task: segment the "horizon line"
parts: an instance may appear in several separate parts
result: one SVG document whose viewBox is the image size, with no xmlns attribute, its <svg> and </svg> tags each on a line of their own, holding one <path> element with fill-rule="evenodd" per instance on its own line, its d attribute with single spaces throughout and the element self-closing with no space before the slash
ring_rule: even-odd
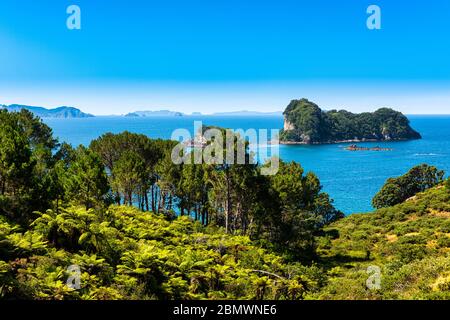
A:
<svg viewBox="0 0 450 320">
<path fill-rule="evenodd" d="M 188 112 L 178 111 L 174 109 L 158 109 L 136 110 L 120 114 L 97 114 L 83 111 L 81 107 L 64 105 L 53 107 L 46 107 L 34 105 L 30 105 L 15 103 L 9 105 L 0 103 L 0 108 L 5 108 L 11 106 L 31 107 L 36 108 L 42 108 L 49 111 L 53 111 L 62 108 L 71 108 L 76 109 L 85 114 L 95 117 L 125 117 L 130 114 L 141 112 L 155 112 L 155 113 L 163 111 L 173 113 L 178 113 L 182 116 L 211 116 L 230 115 L 242 113 L 251 113 L 247 116 L 258 114 L 262 116 L 265 115 L 274 115 L 279 113 L 283 114 L 284 111 L 280 110 L 266 111 L 261 111 L 246 109 L 231 111 L 220 110 L 212 113 L 206 113 L 198 111 L 190 111 Z M 401 112 L 406 116 L 450 116 L 450 113 L 415 113 Z M 165 117 L 166 115 L 148 115 L 150 116 L 142 116 L 137 118 Z M 324 111 L 335 110 L 339 111 L 343 110 L 348 111 L 346 108 L 330 109 L 329 110 L 321 108 Z M 374 112 L 372 111 L 355 112 L 349 111 L 356 114 L 367 112 Z M 167 114 L 167 117 L 175 117 L 177 116 Z M 393 107 L 386 107 L 395 110 L 397 110 Z M 381 108 L 387 108 L 385 107 L 378 107 L 377 110 Z M 53 118 L 51 117 L 41 117 L 44 118 Z"/>
</svg>

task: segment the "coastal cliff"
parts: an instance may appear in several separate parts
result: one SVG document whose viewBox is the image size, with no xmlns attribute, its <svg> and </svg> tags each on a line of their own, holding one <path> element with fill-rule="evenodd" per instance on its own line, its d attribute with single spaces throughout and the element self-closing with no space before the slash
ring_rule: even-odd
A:
<svg viewBox="0 0 450 320">
<path fill-rule="evenodd" d="M 396 141 L 417 139 L 421 139 L 421 135 L 410 126 L 408 118 L 401 113 L 388 108 L 382 108 L 372 113 L 367 112 L 365 113 L 356 114 L 343 110 L 338 110 L 324 111 L 316 104 L 306 99 L 292 100 L 284 112 L 284 127 L 280 134 L 280 142 L 284 144 L 318 144 L 352 142 L 383 141 Z"/>
</svg>

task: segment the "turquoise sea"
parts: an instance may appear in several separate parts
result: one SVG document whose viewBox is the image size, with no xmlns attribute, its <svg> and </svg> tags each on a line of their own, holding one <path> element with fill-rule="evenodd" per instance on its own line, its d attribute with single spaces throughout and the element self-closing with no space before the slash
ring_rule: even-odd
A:
<svg viewBox="0 0 450 320">
<path fill-rule="evenodd" d="M 392 148 L 394 150 L 383 152 L 366 151 L 350 152 L 343 148 L 349 144 L 344 144 L 313 146 L 280 146 L 280 157 L 286 161 L 295 161 L 301 163 L 306 170 L 315 172 L 320 179 L 324 189 L 335 201 L 336 207 L 348 214 L 371 211 L 371 199 L 389 177 L 399 176 L 415 165 L 423 163 L 434 165 L 450 173 L 450 116 L 409 116 L 412 127 L 422 134 L 423 139 L 413 141 L 381 143 L 361 143 L 360 146 L 378 146 Z M 76 145 L 82 144 L 88 145 L 90 141 L 107 132 L 119 133 L 126 130 L 133 132 L 145 134 L 152 138 L 164 138 L 169 139 L 175 129 L 184 128 L 193 133 L 193 121 L 201 121 L 206 125 L 213 125 L 235 129 L 278 129 L 283 127 L 283 120 L 281 116 L 187 116 L 183 117 L 158 117 L 138 118 L 116 117 L 100 117 L 80 119 L 44 119 L 60 140 Z"/>
</svg>

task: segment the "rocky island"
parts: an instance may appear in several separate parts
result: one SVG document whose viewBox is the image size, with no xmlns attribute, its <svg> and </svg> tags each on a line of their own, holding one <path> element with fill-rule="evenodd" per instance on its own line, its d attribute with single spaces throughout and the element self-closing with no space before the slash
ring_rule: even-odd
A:
<svg viewBox="0 0 450 320">
<path fill-rule="evenodd" d="M 170 117 L 174 116 L 175 117 L 180 117 L 184 116 L 184 114 L 180 112 L 173 111 L 167 110 L 159 110 L 155 111 L 137 111 L 130 113 L 126 114 L 125 117 L 162 117 L 160 116 Z"/>
<path fill-rule="evenodd" d="M 64 106 L 53 109 L 49 109 L 42 107 L 31 106 L 15 104 L 9 105 L 0 105 L 0 110 L 5 109 L 9 112 L 19 112 L 22 110 L 28 110 L 36 116 L 43 118 L 88 118 L 95 117 L 91 114 L 85 113 L 78 109 L 77 108 Z"/>
<path fill-rule="evenodd" d="M 284 112 L 284 127 L 280 134 L 280 143 L 285 144 L 316 144 L 347 143 L 387 141 L 397 141 L 417 139 L 421 139 L 421 135 L 411 127 L 408 118 L 399 112 L 388 108 L 382 108 L 372 113 L 368 112 L 357 114 L 342 110 L 336 110 L 324 111 L 316 104 L 306 99 L 292 100 Z"/>
</svg>

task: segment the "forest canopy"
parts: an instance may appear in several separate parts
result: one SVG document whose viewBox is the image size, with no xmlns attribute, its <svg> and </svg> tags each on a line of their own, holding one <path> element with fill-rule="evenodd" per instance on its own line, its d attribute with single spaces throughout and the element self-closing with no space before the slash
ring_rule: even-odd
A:
<svg viewBox="0 0 450 320">
<path fill-rule="evenodd" d="M 262 165 L 247 163 L 234 165 L 224 164 L 173 164 L 170 155 L 176 142 L 156 139 L 128 132 L 118 134 L 106 133 L 87 146 L 72 147 L 53 138 L 51 129 L 27 110 L 12 114 L 3 109 L 0 113 L 0 280 L 0 296 L 5 298 L 48 299 L 104 299 L 159 298 L 164 299 L 187 298 L 301 298 L 307 287 L 314 287 L 316 274 L 309 281 L 304 273 L 310 272 L 298 262 L 315 256 L 315 238 L 326 225 L 344 216 L 334 208 L 332 200 L 322 189 L 319 179 L 312 173 L 305 173 L 300 164 L 280 162 L 279 174 L 272 176 L 261 175 Z M 68 279 L 67 268 L 74 264 L 81 267 L 83 276 L 90 284 L 81 291 L 72 291 L 63 281 Z M 275 277 L 280 289 L 266 291 Z"/>
<path fill-rule="evenodd" d="M 450 297 L 450 240 L 450 179 L 443 183 L 443 172 L 428 166 L 413 168 L 407 175 L 406 191 L 415 193 L 414 197 L 396 205 L 382 208 L 373 213 L 346 217 L 334 207 L 329 195 L 323 192 L 318 177 L 297 163 L 281 161 L 277 175 L 266 176 L 259 173 L 265 164 L 174 164 L 169 156 L 175 143 L 128 132 L 104 134 L 87 146 L 72 147 L 53 138 L 51 129 L 28 111 L 18 113 L 0 112 L 0 299 L 72 300 L 163 299 L 392 299 L 444 299 Z M 367 267 L 378 265 L 383 272 L 383 286 L 375 291 L 366 287 Z M 73 270 L 78 270 L 78 286 L 72 286 Z"/>
</svg>

